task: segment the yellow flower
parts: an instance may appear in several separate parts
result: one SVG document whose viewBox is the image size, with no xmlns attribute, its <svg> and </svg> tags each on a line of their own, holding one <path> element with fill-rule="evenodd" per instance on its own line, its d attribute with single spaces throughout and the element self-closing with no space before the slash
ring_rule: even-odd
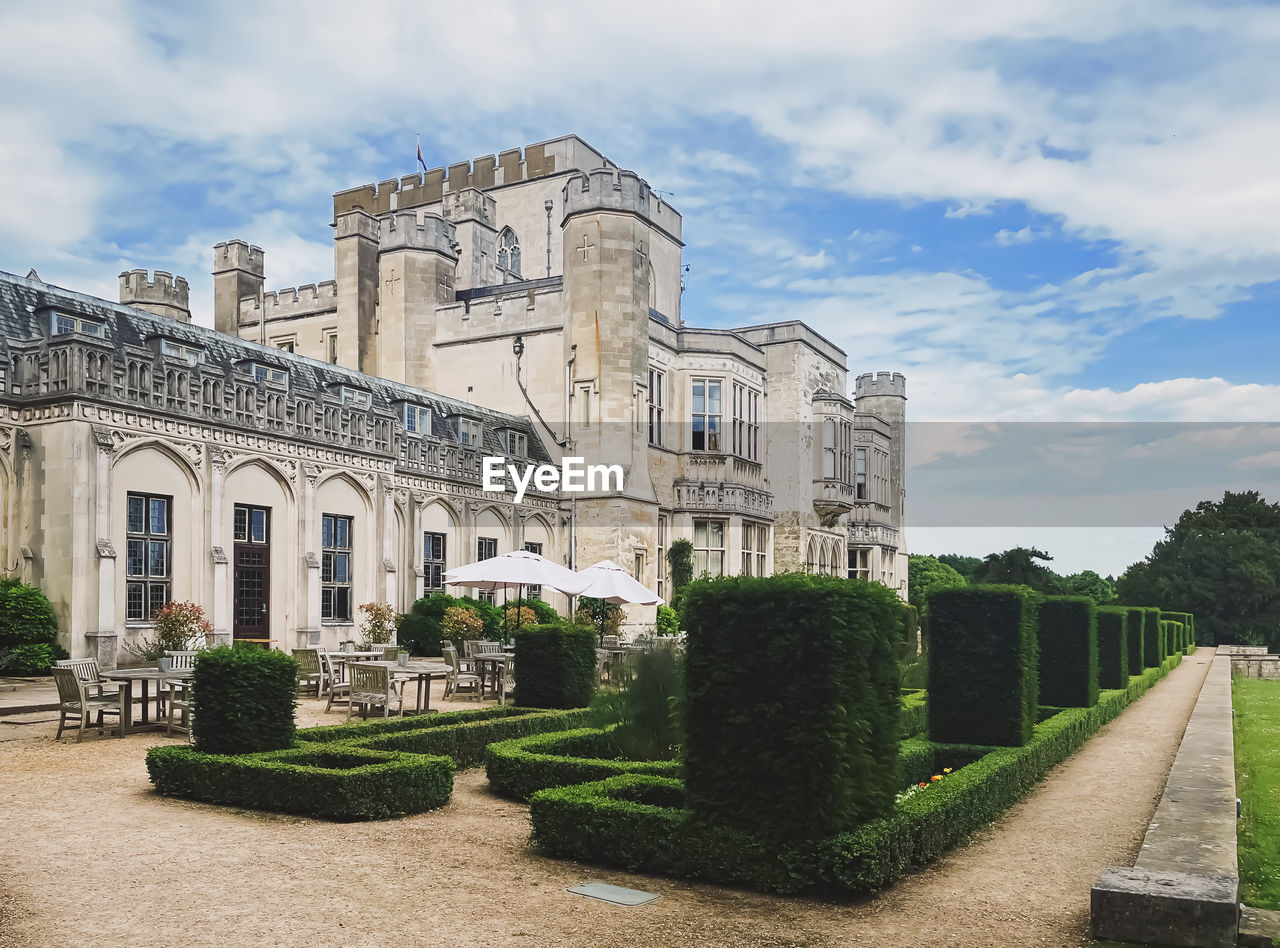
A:
<svg viewBox="0 0 1280 948">
<path fill-rule="evenodd" d="M 944 768 L 943 771 L 944 774 L 949 774 L 952 772 L 952 768 Z"/>
<path fill-rule="evenodd" d="M 931 782 L 936 782 L 941 780 L 942 779 L 941 775 L 935 775 L 931 777 Z"/>
</svg>

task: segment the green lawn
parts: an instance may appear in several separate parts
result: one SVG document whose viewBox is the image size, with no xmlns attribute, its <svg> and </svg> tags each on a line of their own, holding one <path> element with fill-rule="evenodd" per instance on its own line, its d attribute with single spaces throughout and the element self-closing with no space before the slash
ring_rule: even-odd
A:
<svg viewBox="0 0 1280 948">
<path fill-rule="evenodd" d="M 1235 760 L 1238 796 L 1242 799 L 1242 817 L 1238 828 L 1240 900 L 1253 907 L 1280 911 L 1280 681 L 1237 678 L 1233 680 L 1233 706 L 1235 710 Z"/>
</svg>

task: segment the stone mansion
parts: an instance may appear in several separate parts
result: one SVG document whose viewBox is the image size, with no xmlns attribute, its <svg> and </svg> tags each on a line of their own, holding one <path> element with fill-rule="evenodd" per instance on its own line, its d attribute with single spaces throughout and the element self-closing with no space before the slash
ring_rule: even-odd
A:
<svg viewBox="0 0 1280 948">
<path fill-rule="evenodd" d="M 158 271 L 121 273 L 119 304 L 0 272 L 0 550 L 6 570 L 43 587 L 59 613 L 65 648 L 111 665 L 118 646 L 146 634 L 150 612 L 171 598 L 202 603 L 219 637 L 331 645 L 354 636 L 360 602 L 387 601 L 404 611 L 453 567 L 522 546 L 577 569 L 608 557 L 667 597 L 666 551 L 677 538 L 693 541 L 696 573 L 752 575 L 799 569 L 880 580 L 905 594 L 904 499 L 905 379 L 885 372 L 847 377 L 846 353 L 799 320 L 721 329 L 688 327 L 681 318 L 681 215 L 641 180 L 572 135 L 333 195 L 334 277 L 301 287 L 266 290 L 263 249 L 235 239 L 213 248 L 214 329 L 191 324 L 186 280 Z M 481 463 L 494 455 L 520 465 L 577 457 L 621 467 L 624 483 L 582 494 L 531 487 L 517 505 L 512 492 L 485 491 Z M 631 613 L 634 623 L 652 622 L 652 608 Z"/>
</svg>

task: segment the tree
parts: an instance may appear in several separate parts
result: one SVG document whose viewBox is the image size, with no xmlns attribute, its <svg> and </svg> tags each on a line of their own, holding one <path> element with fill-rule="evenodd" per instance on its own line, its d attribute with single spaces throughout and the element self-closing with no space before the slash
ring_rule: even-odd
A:
<svg viewBox="0 0 1280 948">
<path fill-rule="evenodd" d="M 938 561 L 952 568 L 968 581 L 972 581 L 974 575 L 982 562 L 978 557 L 954 554 L 941 554 L 937 556 Z"/>
<path fill-rule="evenodd" d="M 1227 492 L 1220 502 L 1204 501 L 1184 512 L 1144 560 L 1129 567 L 1117 582 L 1117 592 L 1123 602 L 1194 614 L 1197 635 L 1201 642 L 1269 645 L 1280 640 L 1280 504 L 1268 503 L 1257 491 Z"/>
<path fill-rule="evenodd" d="M 1045 552 L 1035 548 L 1016 547 L 1001 553 L 993 553 L 984 558 L 972 578 L 973 582 L 986 584 L 991 583 L 1024 585 L 1042 593 L 1057 594 L 1062 590 L 1062 578 L 1038 561 L 1051 562 L 1053 558 Z"/>
<path fill-rule="evenodd" d="M 908 559 L 908 600 L 919 609 L 923 609 L 930 591 L 937 589 L 958 587 L 966 585 L 966 579 L 954 569 L 933 556 L 912 554 Z"/>
<path fill-rule="evenodd" d="M 1102 577 L 1092 570 L 1086 570 L 1062 578 L 1062 589 L 1064 594 L 1090 597 L 1099 605 L 1117 601 L 1117 595 L 1113 581 Z"/>
</svg>

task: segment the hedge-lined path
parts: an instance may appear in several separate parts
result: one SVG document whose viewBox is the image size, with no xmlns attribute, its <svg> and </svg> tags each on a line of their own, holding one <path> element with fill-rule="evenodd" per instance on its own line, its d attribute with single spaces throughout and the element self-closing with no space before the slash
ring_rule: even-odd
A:
<svg viewBox="0 0 1280 948">
<path fill-rule="evenodd" d="M 1104 729 L 1000 821 L 959 850 L 876 899 L 847 905 L 783 898 L 620 873 L 539 858 L 527 850 L 527 809 L 489 795 L 482 769 L 458 775 L 452 804 L 440 811 L 379 824 L 332 824 L 281 815 L 236 811 L 151 795 L 141 757 L 155 736 L 52 745 L 49 725 L 32 725 L 32 737 L 0 743 L 0 945 L 132 944 L 356 945 L 597 946 L 990 946 L 1087 944 L 1089 888 L 1104 867 L 1133 861 L 1211 659 L 1211 650 L 1201 650 Z M 659 893 L 664 897 L 648 906 L 627 909 L 568 894 L 563 888 L 587 880 L 606 881 Z"/>
</svg>

